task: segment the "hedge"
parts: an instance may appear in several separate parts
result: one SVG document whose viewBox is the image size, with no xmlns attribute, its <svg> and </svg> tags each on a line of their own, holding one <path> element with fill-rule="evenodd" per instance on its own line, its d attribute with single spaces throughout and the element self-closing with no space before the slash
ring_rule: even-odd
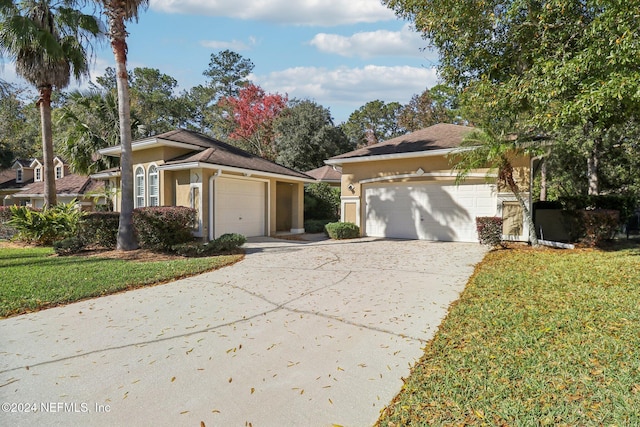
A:
<svg viewBox="0 0 640 427">
<path fill-rule="evenodd" d="M 347 222 L 335 222 L 326 224 L 325 229 L 327 233 L 331 239 L 348 239 L 360 237 L 360 231 L 359 227 L 355 224 Z"/>
<path fill-rule="evenodd" d="M 484 245 L 494 248 L 503 246 L 502 239 L 503 219 L 499 217 L 476 217 L 476 228 L 478 235 L 479 242 Z"/>
<path fill-rule="evenodd" d="M 142 248 L 154 250 L 170 250 L 172 246 L 188 242 L 193 240 L 193 230 L 196 224 L 196 210 L 191 208 L 178 206 L 179 207 L 146 207 L 134 209 L 133 217 L 133 221 L 139 243 Z"/>
</svg>

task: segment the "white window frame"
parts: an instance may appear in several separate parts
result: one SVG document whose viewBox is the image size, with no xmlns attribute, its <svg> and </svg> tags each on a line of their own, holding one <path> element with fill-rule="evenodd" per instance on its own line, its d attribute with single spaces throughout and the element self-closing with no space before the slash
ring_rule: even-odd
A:
<svg viewBox="0 0 640 427">
<path fill-rule="evenodd" d="M 37 167 L 36 169 L 35 167 L 35 181 L 37 182 L 42 181 L 42 169 L 41 167 Z"/>
<path fill-rule="evenodd" d="M 63 177 L 63 167 L 61 166 L 56 166 L 55 169 L 55 179 L 59 179 Z"/>
<path fill-rule="evenodd" d="M 159 206 L 160 184 L 159 176 L 159 172 L 158 168 L 156 164 L 152 164 L 148 166 L 147 178 L 147 182 L 148 206 Z M 155 191 L 153 191 L 152 184 L 152 178 L 155 178 Z"/>
<path fill-rule="evenodd" d="M 137 208 L 146 206 L 145 175 L 145 168 L 141 165 L 139 165 L 134 168 L 134 207 Z M 141 178 L 142 182 L 139 182 L 138 178 Z"/>
<path fill-rule="evenodd" d="M 22 183 L 23 181 L 23 170 L 20 168 L 19 167 L 16 171 L 16 183 Z"/>
</svg>

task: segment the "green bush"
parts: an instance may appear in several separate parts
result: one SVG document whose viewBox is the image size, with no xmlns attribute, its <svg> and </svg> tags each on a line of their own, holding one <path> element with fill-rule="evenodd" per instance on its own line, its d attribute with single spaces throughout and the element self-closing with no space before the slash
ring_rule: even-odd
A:
<svg viewBox="0 0 640 427">
<path fill-rule="evenodd" d="M 340 188 L 331 187 L 328 183 L 313 183 L 305 186 L 304 203 L 304 215 L 306 219 L 330 219 L 330 221 L 336 221 L 339 219 L 340 199 Z"/>
<path fill-rule="evenodd" d="M 232 233 L 228 234 L 224 234 L 217 239 L 211 241 L 206 243 L 198 242 L 189 242 L 171 246 L 172 251 L 179 255 L 187 257 L 198 257 L 209 256 L 233 250 L 243 245 L 246 241 L 245 236 L 239 234 Z"/>
<path fill-rule="evenodd" d="M 195 209 L 177 206 L 179 207 L 150 207 L 138 208 L 134 210 L 133 220 L 139 243 L 142 248 L 154 250 L 170 250 L 172 246 L 188 242 L 193 240 L 193 229 L 196 224 L 196 213 Z"/>
<path fill-rule="evenodd" d="M 54 250 L 58 255 L 62 256 L 75 254 L 81 251 L 85 247 L 83 239 L 77 236 L 69 237 L 59 241 L 54 242 L 53 245 Z"/>
<path fill-rule="evenodd" d="M 489 246 L 493 248 L 503 246 L 502 241 L 503 219 L 499 217 L 476 217 L 476 227 L 479 241 L 481 244 Z"/>
<path fill-rule="evenodd" d="M 326 224 L 325 229 L 327 233 L 331 239 L 347 239 L 356 238 L 360 236 L 360 230 L 358 226 L 352 223 L 346 222 L 334 222 Z"/>
<path fill-rule="evenodd" d="M 558 199 L 564 209 L 571 211 L 579 212 L 583 210 L 612 210 L 619 211 L 619 219 L 624 222 L 635 213 L 638 206 L 638 197 L 634 195 L 620 195 L 615 194 L 611 195 L 593 195 L 583 196 L 563 197 Z"/>
<path fill-rule="evenodd" d="M 78 235 L 86 245 L 93 245 L 111 249 L 116 247 L 117 241 L 117 235 L 119 224 L 119 213 L 115 212 L 93 212 L 84 216 L 80 224 Z"/>
<path fill-rule="evenodd" d="M 13 227 L 7 224 L 11 217 L 11 211 L 9 206 L 0 206 L 0 239 L 10 239 L 17 234 L 17 230 Z"/>
<path fill-rule="evenodd" d="M 41 211 L 36 209 L 22 206 L 10 206 L 12 218 L 7 223 L 18 231 L 17 238 L 21 240 L 39 245 L 51 245 L 56 241 L 64 239 L 76 235 L 80 221 L 84 214 L 81 210 L 78 209 L 75 201 L 65 204 L 59 204 L 53 207 Z"/>
<path fill-rule="evenodd" d="M 586 210 L 581 212 L 581 217 L 584 227 L 585 234 L 584 239 L 585 243 L 592 246 L 598 246 L 605 242 L 614 238 L 619 228 L 620 218 L 620 213 L 614 210 L 597 209 L 599 210 Z"/>
<path fill-rule="evenodd" d="M 325 232 L 325 228 L 326 224 L 334 221 L 334 219 L 311 219 L 309 220 L 305 220 L 304 225 L 305 232 L 310 233 L 318 233 Z"/>
</svg>

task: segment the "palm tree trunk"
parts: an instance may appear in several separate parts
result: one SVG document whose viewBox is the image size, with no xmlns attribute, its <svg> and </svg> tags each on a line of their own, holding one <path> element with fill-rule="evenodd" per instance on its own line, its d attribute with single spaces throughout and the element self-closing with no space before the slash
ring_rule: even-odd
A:
<svg viewBox="0 0 640 427">
<path fill-rule="evenodd" d="M 40 111 L 44 169 L 44 208 L 55 206 L 57 202 L 55 175 L 53 160 L 54 156 L 53 149 L 52 123 L 51 114 L 51 99 L 52 87 L 49 85 L 39 86 L 39 98 L 37 104 Z"/>
<path fill-rule="evenodd" d="M 127 50 L 126 37 L 126 32 L 123 15 L 117 9 L 108 14 L 111 34 L 111 43 L 115 58 L 116 68 L 116 77 L 118 96 L 118 105 L 121 147 L 121 204 L 117 242 L 117 249 L 125 251 L 136 249 L 138 245 L 135 237 L 133 223 L 134 196 L 133 187 L 132 140 L 130 117 L 130 105 L 128 76 L 126 66 L 126 54 Z"/>
</svg>

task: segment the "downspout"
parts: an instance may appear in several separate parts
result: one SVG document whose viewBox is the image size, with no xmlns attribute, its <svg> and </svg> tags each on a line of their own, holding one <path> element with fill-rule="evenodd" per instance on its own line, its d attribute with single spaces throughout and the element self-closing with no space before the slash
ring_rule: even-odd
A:
<svg viewBox="0 0 640 427">
<path fill-rule="evenodd" d="M 214 186 L 213 186 L 215 179 L 219 177 L 222 173 L 222 169 L 218 169 L 215 174 L 211 175 L 209 179 L 209 239 L 210 241 L 214 240 L 214 211 L 213 213 L 214 205 Z"/>
</svg>

